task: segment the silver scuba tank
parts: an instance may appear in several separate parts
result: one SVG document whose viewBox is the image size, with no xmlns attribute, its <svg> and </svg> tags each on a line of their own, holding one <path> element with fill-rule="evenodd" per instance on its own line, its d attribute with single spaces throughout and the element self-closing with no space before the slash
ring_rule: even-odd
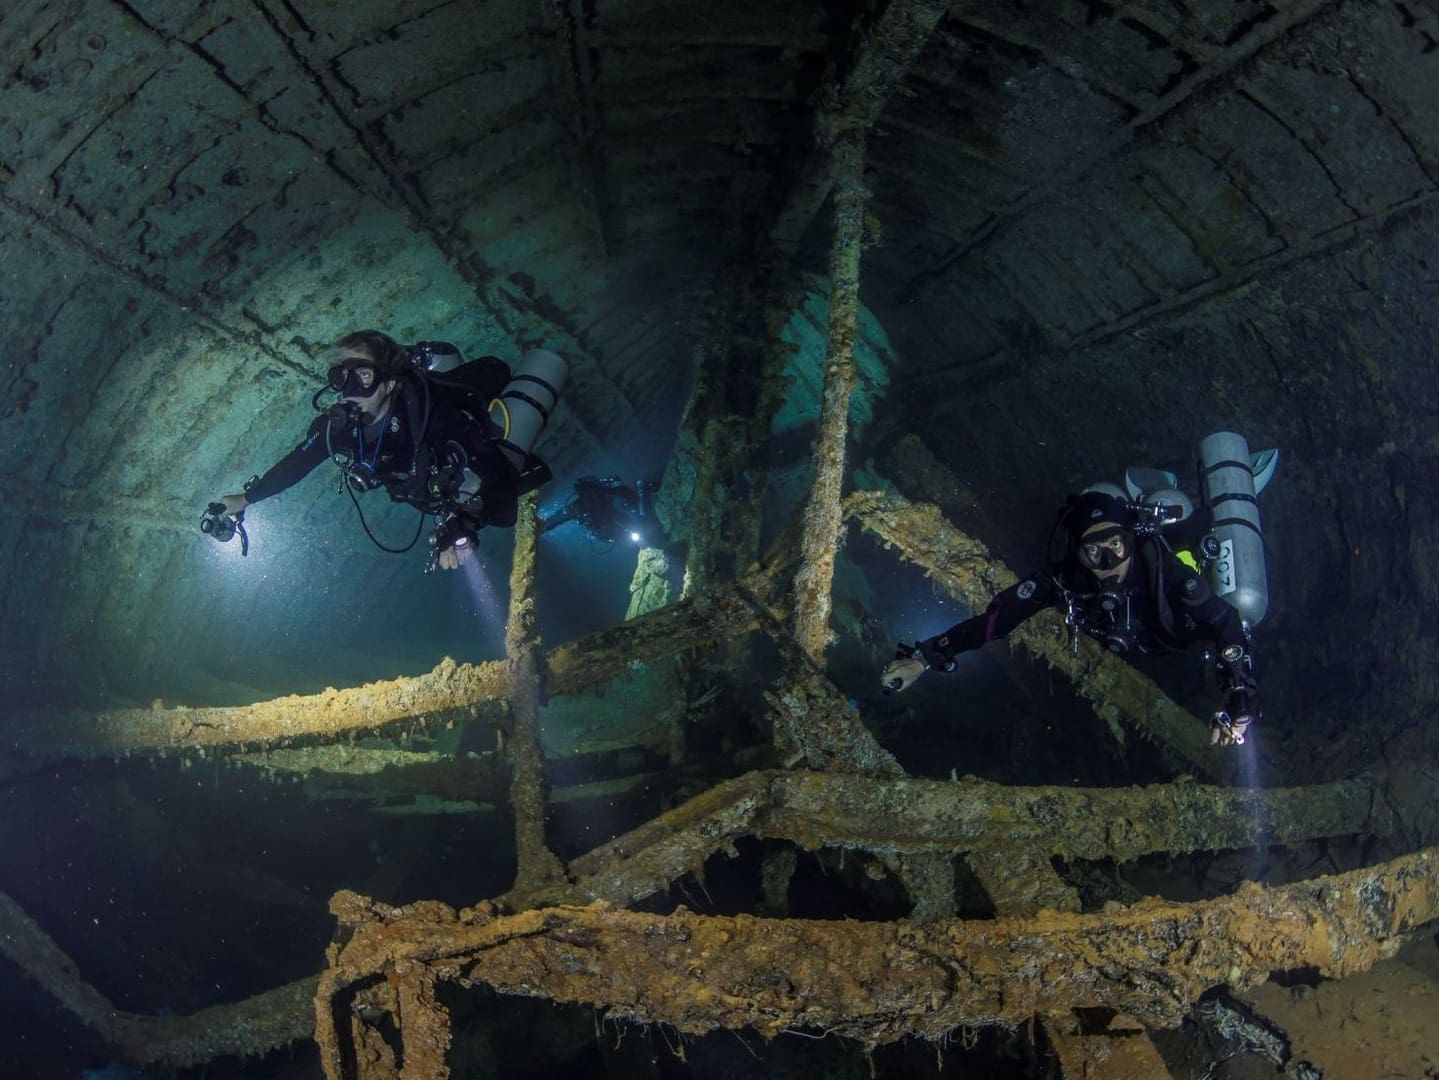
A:
<svg viewBox="0 0 1439 1080">
<path fill-rule="evenodd" d="M 1216 593 L 1237 609 L 1246 628 L 1255 627 L 1266 615 L 1269 599 L 1264 544 L 1256 495 L 1272 474 L 1278 452 L 1270 450 L 1251 458 L 1245 437 L 1233 432 L 1218 432 L 1201 439 L 1198 449 L 1200 480 L 1205 502 L 1215 515 L 1213 531 L 1219 542 L 1219 555 L 1210 562 L 1211 580 Z M 1257 471 L 1263 478 L 1256 484 Z"/>
<path fill-rule="evenodd" d="M 499 442 L 500 449 L 517 469 L 523 472 L 527 458 L 553 412 L 567 377 L 567 364 L 558 354 L 544 349 L 532 349 L 522 357 L 510 381 L 490 408 L 489 416 L 503 434 Z"/>
</svg>

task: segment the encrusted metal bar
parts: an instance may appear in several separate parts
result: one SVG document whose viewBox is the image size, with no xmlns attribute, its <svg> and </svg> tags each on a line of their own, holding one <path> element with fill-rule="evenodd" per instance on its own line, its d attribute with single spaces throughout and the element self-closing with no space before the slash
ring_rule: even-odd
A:
<svg viewBox="0 0 1439 1080">
<path fill-rule="evenodd" d="M 949 7 L 952 0 L 891 0 L 854 46 L 852 63 L 841 84 L 829 88 L 815 120 L 816 146 L 802 166 L 800 174 L 769 232 L 772 242 L 785 259 L 792 256 L 810 223 L 835 184 L 836 174 L 826 157 L 835 129 L 843 125 L 864 133 L 874 124 Z"/>
<path fill-rule="evenodd" d="M 835 231 L 830 262 L 832 285 L 829 307 L 829 333 L 818 430 L 813 456 L 814 478 L 804 513 L 801 565 L 795 577 L 795 636 L 807 655 L 821 663 L 829 636 L 833 570 L 842 522 L 841 495 L 843 482 L 849 406 L 855 379 L 853 344 L 857 320 L 859 275 L 866 191 L 863 185 L 864 140 L 862 130 L 852 129 L 841 134 L 835 144 Z"/>
<path fill-rule="evenodd" d="M 760 336 L 759 378 L 748 426 L 749 439 L 738 458 L 738 468 L 748 479 L 747 497 L 731 508 L 737 565 L 745 573 L 760 560 L 762 521 L 770 471 L 770 447 L 774 421 L 782 406 L 792 378 L 785 372 L 796 347 L 783 339 L 783 331 L 800 294 L 792 285 L 789 268 L 785 266 L 756 273 L 751 297 L 758 296 L 757 320 Z"/>
<path fill-rule="evenodd" d="M 1017 916 L 1033 915 L 1042 909 L 1077 912 L 1082 909 L 1078 892 L 1064 880 L 1053 867 L 1048 853 L 1036 847 L 1016 845 L 1004 850 L 995 849 L 968 852 L 966 858 L 999 914 Z"/>
<path fill-rule="evenodd" d="M 539 705 L 542 675 L 536 656 L 539 644 L 535 618 L 535 565 L 537 529 L 537 495 L 532 491 L 522 498 L 514 533 L 514 544 L 510 584 L 510 605 L 506 628 L 506 647 L 511 673 L 510 705 L 514 720 L 509 744 L 512 766 L 511 803 L 515 819 L 517 859 L 516 887 L 529 888 L 563 875 L 563 868 L 546 843 L 544 835 L 544 802 L 539 735 Z M 407 1063 L 406 1080 L 411 1074 Z"/>
<path fill-rule="evenodd" d="M 508 908 L 516 909 L 557 902 L 584 902 L 595 899 L 626 905 L 663 890 L 687 873 L 698 871 L 713 852 L 731 848 L 734 840 L 758 833 L 758 817 L 769 808 L 769 773 L 751 773 L 722 783 L 569 863 L 568 869 L 576 884 L 570 888 L 552 887 L 506 894 L 496 901 Z"/>
<path fill-rule="evenodd" d="M 451 1031 L 448 1011 L 436 996 L 437 974 L 424 965 L 401 961 L 395 965 L 399 1028 L 403 1044 L 403 1056 L 400 1074 L 401 1080 L 449 1080 L 451 1073 L 445 1056 L 451 1042 Z"/>
<path fill-rule="evenodd" d="M 1144 1028 L 1127 1019 L 1124 1026 L 1111 1021 L 1103 1032 L 1083 1032 L 1076 1012 L 1039 1016 L 1039 1025 L 1067 1080 L 1165 1080 L 1170 1074 Z M 992 851 L 968 853 L 967 859 L 1000 916 L 1031 916 L 1046 908 L 1056 911 L 1078 912 L 1082 909 L 1078 892 L 1058 875 L 1044 851 L 1020 846 L 1009 852 Z"/>
<path fill-rule="evenodd" d="M 431 673 L 305 696 L 292 695 L 247 706 L 200 708 L 166 708 L 19 714 L 6 723 L 4 752 L 21 759 L 95 758 L 137 753 L 211 749 L 230 751 L 265 745 L 328 741 L 449 714 L 469 716 L 478 705 L 506 700 L 512 685 L 506 661 L 459 665 L 446 657 Z M 750 607 L 731 590 L 721 590 L 661 610 L 550 651 L 544 659 L 551 694 L 574 694 L 619 676 L 636 663 L 647 663 L 754 630 L 756 622 Z"/>
<path fill-rule="evenodd" d="M 1151 1027 L 1177 1026 L 1205 990 L 1222 982 L 1241 989 L 1263 982 L 1272 971 L 1311 968 L 1332 979 L 1364 970 L 1396 951 L 1406 933 L 1439 916 L 1439 849 L 1431 848 L 1375 867 L 1275 888 L 1246 882 L 1231 896 L 1187 905 L 1153 898 L 1091 914 L 1044 912 L 1032 918 L 891 923 L 639 914 L 598 904 L 585 908 L 549 908 L 500 917 L 489 904 L 457 912 L 435 903 L 394 910 L 352 893 L 337 893 L 331 908 L 350 931 L 346 944 L 333 951 L 317 1004 L 322 1013 L 351 986 L 381 977 L 401 961 L 458 973 L 458 983 L 604 1008 L 611 1016 L 671 1024 L 684 1033 L 751 1027 L 768 1038 L 796 1028 L 833 1032 L 871 1046 L 911 1035 L 937 1040 L 959 1025 L 1019 1024 L 1033 1015 L 1086 1007 L 1114 1008 Z"/>
<path fill-rule="evenodd" d="M 752 604 L 762 628 L 768 633 L 784 661 L 786 673 L 777 689 L 765 693 L 776 747 L 791 765 L 803 760 L 809 768 L 888 776 L 903 776 L 903 769 L 865 727 L 856 709 L 804 652 L 770 610 L 740 586 L 739 593 Z"/>
<path fill-rule="evenodd" d="M 713 585 L 726 508 L 726 496 L 731 479 L 725 466 L 728 458 L 724 440 L 727 426 L 726 393 L 731 376 L 731 358 L 737 309 L 742 288 L 742 271 L 738 259 L 727 258 L 719 273 L 709 306 L 707 333 L 699 348 L 699 367 L 660 495 L 668 526 L 675 539 L 688 540 L 681 596 L 691 597 Z"/>
<path fill-rule="evenodd" d="M 426 675 L 382 681 L 339 690 L 331 688 L 314 695 L 291 695 L 245 706 L 194 708 L 185 707 L 19 714 L 5 726 L 5 752 L 21 758 L 93 758 L 145 752 L 205 749 L 237 750 L 265 745 L 284 746 L 292 742 L 336 740 L 357 732 L 410 723 L 420 717 L 460 714 L 479 704 L 506 698 L 510 681 L 504 661 L 460 665 L 447 657 Z"/>
<path fill-rule="evenodd" d="M 1122 861 L 1153 850 L 1185 851 L 1299 841 L 1342 834 L 1393 835 L 1414 805 L 1426 805 L 1434 798 L 1433 785 L 1404 781 L 1387 788 L 1376 781 L 1350 780 L 1307 788 L 1248 791 L 1205 787 L 1187 782 L 1136 789 L 1013 788 L 973 781 L 885 780 L 829 773 L 755 772 L 726 782 L 570 863 L 573 886 L 552 880 L 499 898 L 510 909 L 557 902 L 633 903 L 702 868 L 708 857 L 747 836 L 787 841 L 812 851 L 828 844 L 905 857 L 946 858 L 959 851 L 992 863 L 1013 850 Z M 314 1014 L 302 1005 L 316 986 L 308 979 L 235 1004 L 208 1009 L 189 1017 L 157 1019 L 121 1013 L 77 975 L 73 962 L 9 899 L 0 894 L 0 950 L 85 1023 L 136 1061 L 188 1067 L 223 1053 L 258 1053 L 307 1036 L 315 1022 L 321 1046 L 338 1047 L 341 1028 L 349 1041 L 361 1038 L 349 1016 L 358 985 L 325 974 Z M 446 906 L 430 903 L 405 910 L 438 912 L 437 921 L 453 918 Z"/>
<path fill-rule="evenodd" d="M 822 844 L 862 848 L 873 852 L 1034 850 L 1067 858 L 1128 860 L 1154 851 L 1183 852 L 1294 843 L 1319 837 L 1358 834 L 1395 835 L 1402 826 L 1390 802 L 1397 794 L 1374 780 L 1359 778 L 1306 787 L 1249 789 L 1209 786 L 1186 781 L 1136 788 L 1013 787 L 976 780 L 955 782 L 915 779 L 877 779 L 848 775 L 797 772 L 772 774 L 772 811 L 765 816 L 762 835 L 791 839 L 812 850 Z"/>
<path fill-rule="evenodd" d="M 1160 744 L 1186 766 L 1214 779 L 1233 776 L 1235 755 L 1218 752 L 1209 746 L 1204 723 L 1173 702 L 1158 686 L 1127 663 L 1084 638 L 1078 655 L 1071 655 L 1056 614 L 1048 611 L 1015 631 L 1008 640 L 1029 650 L 1068 676 L 1079 694 L 1092 703 L 1100 718 L 1133 725 Z M 846 499 L 846 510 L 885 542 L 896 547 L 906 559 L 920 566 L 955 598 L 973 609 L 983 609 L 994 595 L 1019 579 L 1011 570 L 991 555 L 984 545 L 954 528 L 933 506 L 912 504 L 895 493 L 855 492 Z"/>
<path fill-rule="evenodd" d="M 211 1007 L 185 1017 L 152 1017 L 121 1011 L 79 975 L 71 958 L 8 896 L 0 892 L 0 951 L 86 1026 L 119 1051 L 124 1059 L 135 1064 L 183 1068 L 198 1065 L 224 1055 L 258 1055 L 307 1037 L 313 1032 L 311 1008 L 319 979 L 313 977 L 290 983 L 234 1004 Z"/>
<path fill-rule="evenodd" d="M 971 853 L 1002 859 L 1022 850 L 1036 856 L 1125 861 L 1160 850 L 1175 853 L 1294 843 L 1333 835 L 1397 835 L 1410 803 L 1432 798 L 1432 786 L 1386 786 L 1374 780 L 1354 779 L 1301 788 L 1241 790 L 1183 782 L 1132 789 L 1018 788 L 984 782 L 876 778 L 850 774 L 776 771 L 750 773 L 722 784 L 570 863 L 573 888 L 500 897 L 509 907 L 596 900 L 627 906 L 663 889 L 745 835 L 787 841 L 812 852 L 828 846 L 900 855 Z"/>
</svg>

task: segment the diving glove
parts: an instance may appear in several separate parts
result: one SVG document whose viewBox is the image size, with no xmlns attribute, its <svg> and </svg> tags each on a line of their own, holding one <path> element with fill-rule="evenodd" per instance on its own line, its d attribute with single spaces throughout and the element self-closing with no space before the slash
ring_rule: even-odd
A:
<svg viewBox="0 0 1439 1080">
<path fill-rule="evenodd" d="M 913 646 L 901 644 L 896 647 L 896 659 L 888 664 L 881 672 L 881 686 L 885 695 L 904 690 L 915 682 L 929 667 L 923 656 L 920 645 L 917 641 Z"/>
<path fill-rule="evenodd" d="M 431 552 L 425 570 L 426 574 L 432 572 L 437 568 L 448 570 L 457 568 L 474 557 L 477 537 L 465 520 L 458 515 L 451 515 L 439 521 L 430 538 Z"/>
<path fill-rule="evenodd" d="M 1211 716 L 1210 745 L 1229 746 L 1240 746 L 1245 743 L 1247 731 L 1254 717 L 1246 714 L 1232 715 L 1226 711 L 1220 710 Z"/>
</svg>

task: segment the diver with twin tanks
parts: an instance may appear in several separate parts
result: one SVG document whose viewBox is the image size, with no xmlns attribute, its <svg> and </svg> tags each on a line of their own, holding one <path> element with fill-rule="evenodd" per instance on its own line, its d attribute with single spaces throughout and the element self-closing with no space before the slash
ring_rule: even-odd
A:
<svg viewBox="0 0 1439 1080">
<path fill-rule="evenodd" d="M 454 569 L 471 558 L 477 534 L 482 527 L 515 525 L 518 497 L 550 480 L 550 469 L 530 451 L 553 411 L 567 375 L 566 363 L 556 354 L 539 348 L 527 351 L 513 375 L 504 361 L 490 355 L 466 363 L 453 344 L 423 341 L 406 347 L 376 329 L 346 334 L 330 348 L 327 381 L 311 398 L 318 415 L 299 444 L 264 474 L 251 479 L 240 493 L 226 495 L 210 503 L 199 527 L 220 542 L 240 535 L 243 554 L 249 550 L 243 515 L 248 506 L 287 490 L 328 459 L 340 468 L 341 484 L 355 502 L 367 535 L 385 551 L 408 552 L 418 540 L 426 515 L 435 518 L 428 569 Z M 376 539 L 365 521 L 355 494 L 383 487 L 392 501 L 409 504 L 421 512 L 415 536 L 405 548 L 389 548 Z M 332 392 L 338 400 L 322 408 L 321 399 Z"/>
<path fill-rule="evenodd" d="M 1223 431 L 1201 440 L 1198 457 L 1203 506 L 1197 510 L 1172 473 L 1151 469 L 1128 469 L 1124 488 L 1106 482 L 1069 497 L 1057 516 L 1045 569 L 996 594 L 984 611 L 926 640 L 902 646 L 880 676 L 885 694 L 905 689 L 928 670 L 955 671 L 958 655 L 1005 636 L 1048 606 L 1063 610 L 1075 652 L 1082 632 L 1116 653 L 1178 651 L 1202 644 L 1215 665 L 1224 695 L 1223 706 L 1210 716 L 1210 744 L 1240 746 L 1260 712 L 1250 634 L 1268 609 L 1268 589 L 1256 496 L 1273 474 L 1278 452 L 1270 450 L 1251 456 L 1243 436 Z M 1054 551 L 1059 533 L 1066 539 L 1059 554 Z"/>
</svg>

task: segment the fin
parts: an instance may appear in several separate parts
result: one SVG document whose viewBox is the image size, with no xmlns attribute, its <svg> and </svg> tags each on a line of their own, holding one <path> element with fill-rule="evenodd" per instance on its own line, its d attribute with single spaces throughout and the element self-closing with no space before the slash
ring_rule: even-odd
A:
<svg viewBox="0 0 1439 1080">
<path fill-rule="evenodd" d="M 1251 469 L 1254 479 L 1255 494 L 1261 493 L 1271 480 L 1277 466 L 1279 454 L 1278 449 L 1267 449 L 1251 455 Z"/>
<path fill-rule="evenodd" d="M 1179 487 L 1178 478 L 1173 472 L 1145 467 L 1128 467 L 1125 473 L 1125 486 L 1128 491 L 1131 501 L 1140 502 L 1147 493 L 1162 489 Z"/>
</svg>

